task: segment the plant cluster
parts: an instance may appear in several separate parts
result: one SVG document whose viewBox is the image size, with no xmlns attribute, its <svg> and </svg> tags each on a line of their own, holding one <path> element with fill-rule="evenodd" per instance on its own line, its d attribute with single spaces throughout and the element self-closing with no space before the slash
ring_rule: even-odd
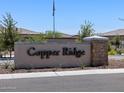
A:
<svg viewBox="0 0 124 93">
<path fill-rule="evenodd" d="M 93 24 L 91 22 L 87 21 L 85 21 L 83 25 L 82 24 L 79 32 L 78 31 L 79 38 L 78 39 L 79 41 L 83 41 L 83 38 L 90 36 L 93 36 L 95 33 L 94 34 L 95 30 L 93 28 Z"/>
<path fill-rule="evenodd" d="M 18 39 L 18 32 L 16 30 L 16 26 L 17 22 L 15 22 L 11 15 L 8 13 L 7 12 L 6 16 L 3 16 L 3 20 L 1 21 L 0 22 L 0 27 L 1 25 L 0 30 L 0 43 L 1 41 L 0 46 L 0 51 L 5 51 L 5 50 L 9 51 L 10 55 L 10 58 L 13 50 L 14 50 L 14 44 L 17 40 L 18 42 L 19 37 Z"/>
</svg>

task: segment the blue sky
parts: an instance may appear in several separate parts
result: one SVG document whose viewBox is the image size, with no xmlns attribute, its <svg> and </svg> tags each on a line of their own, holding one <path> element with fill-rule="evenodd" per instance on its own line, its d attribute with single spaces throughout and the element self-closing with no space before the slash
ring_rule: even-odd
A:
<svg viewBox="0 0 124 93">
<path fill-rule="evenodd" d="M 123 21 L 119 21 L 118 18 L 124 18 L 124 0 L 55 0 L 56 2 L 56 29 L 59 31 L 69 34 L 77 34 L 80 28 L 80 25 L 84 23 L 84 20 L 88 20 L 92 22 L 94 24 L 94 28 L 98 34 L 99 33 L 110 31 L 112 30 L 124 28 L 124 23 Z M 5 15 L 6 12 L 9 12 L 18 23 L 17 26 L 20 27 L 30 29 L 30 30 L 43 32 L 47 30 L 52 30 L 52 0 L 0 0 L 0 20 L 2 19 L 2 15 Z"/>
</svg>

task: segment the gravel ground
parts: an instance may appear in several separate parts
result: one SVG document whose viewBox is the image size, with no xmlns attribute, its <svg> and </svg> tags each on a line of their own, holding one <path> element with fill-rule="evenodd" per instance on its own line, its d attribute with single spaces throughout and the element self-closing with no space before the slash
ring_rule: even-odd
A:
<svg viewBox="0 0 124 93">
<path fill-rule="evenodd" d="M 4 64 L 0 65 L 0 74 L 15 73 L 24 73 L 37 72 L 41 72 L 56 71 L 69 71 L 76 70 L 80 70 L 84 69 L 82 70 L 93 69 L 104 69 L 111 68 L 109 69 L 118 68 L 124 68 L 124 59 L 119 60 L 111 59 L 110 57 L 109 61 L 109 65 L 107 66 L 92 67 L 86 67 L 80 68 L 82 67 L 68 68 L 49 68 L 35 69 L 20 69 L 16 70 L 14 69 L 14 65 L 13 61 L 9 62 L 9 64 Z"/>
</svg>

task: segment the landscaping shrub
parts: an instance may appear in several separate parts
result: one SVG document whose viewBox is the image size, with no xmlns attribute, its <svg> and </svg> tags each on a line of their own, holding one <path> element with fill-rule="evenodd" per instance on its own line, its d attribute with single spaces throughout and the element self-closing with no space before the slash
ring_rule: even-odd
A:
<svg viewBox="0 0 124 93">
<path fill-rule="evenodd" d="M 116 55 L 117 53 L 117 51 L 113 49 L 107 53 L 109 54 L 107 55 Z"/>
<path fill-rule="evenodd" d="M 121 55 L 122 53 L 122 51 L 121 50 L 117 50 L 117 54 Z"/>
<path fill-rule="evenodd" d="M 12 73 L 15 69 L 15 64 L 11 64 L 10 67 Z"/>
<path fill-rule="evenodd" d="M 81 69 L 84 69 L 86 67 L 84 66 L 86 65 L 82 64 L 80 65 Z"/>
<path fill-rule="evenodd" d="M 10 65 L 11 64 L 7 62 L 2 65 L 4 69 L 8 69 Z"/>
</svg>

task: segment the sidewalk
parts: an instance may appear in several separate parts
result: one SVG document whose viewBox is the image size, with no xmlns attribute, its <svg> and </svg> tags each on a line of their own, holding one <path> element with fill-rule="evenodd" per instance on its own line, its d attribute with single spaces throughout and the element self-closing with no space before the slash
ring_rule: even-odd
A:
<svg viewBox="0 0 124 93">
<path fill-rule="evenodd" d="M 101 74 L 113 74 L 124 73 L 124 69 L 98 69 L 96 70 L 85 70 L 71 71 L 66 71 L 52 72 L 42 72 L 28 73 L 24 73 L 10 74 L 0 74 L 0 80 L 3 79 L 15 79 L 30 78 L 35 78 L 46 77 L 50 77 L 65 76 L 71 76 L 82 75 L 86 75 Z"/>
</svg>

